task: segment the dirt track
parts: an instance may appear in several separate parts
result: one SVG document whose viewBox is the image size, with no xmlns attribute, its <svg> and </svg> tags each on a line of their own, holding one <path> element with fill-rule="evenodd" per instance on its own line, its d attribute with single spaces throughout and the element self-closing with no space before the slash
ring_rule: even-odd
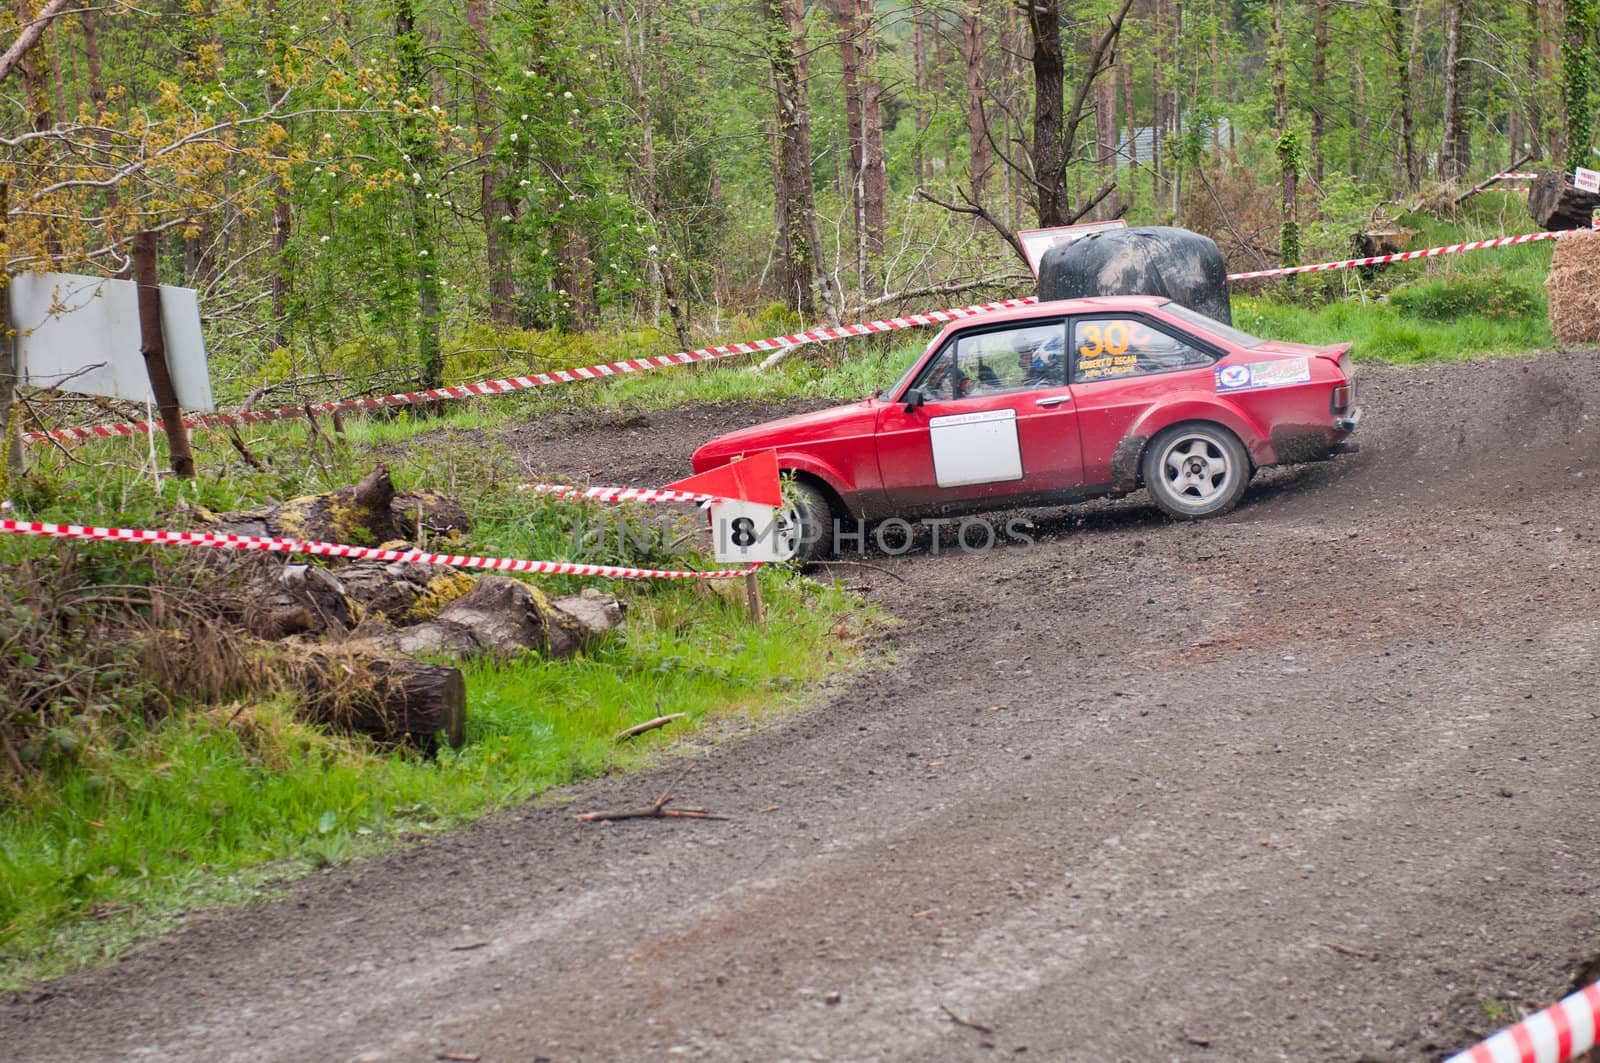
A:
<svg viewBox="0 0 1600 1063">
<path fill-rule="evenodd" d="M 448 1052 L 488 1061 L 669 1059 L 1432 1060 L 1494 1028 L 1483 999 L 1553 1001 L 1578 965 L 1599 953 L 1600 822 L 1592 814 L 1597 697 L 1600 422 L 1591 421 L 1600 351 L 1420 370 L 1364 372 L 1361 456 L 1263 475 L 1235 515 L 1193 526 L 1168 525 L 1140 498 L 1037 515 L 1039 543 L 990 553 L 872 557 L 906 582 L 865 571 L 879 600 L 904 619 L 897 665 L 837 690 L 823 708 L 642 777 L 582 786 L 584 807 L 635 805 L 673 781 L 686 800 L 735 814 L 732 822 L 576 825 L 565 808 L 529 807 L 436 843 L 315 878 L 283 902 L 202 922 L 114 968 L 60 981 L 0 1006 L 0 1054 L 20 1060 L 433 1060 Z M 747 407 L 528 429 L 513 441 L 534 467 L 649 485 L 683 474 L 691 448 L 712 433 L 765 415 Z"/>
</svg>

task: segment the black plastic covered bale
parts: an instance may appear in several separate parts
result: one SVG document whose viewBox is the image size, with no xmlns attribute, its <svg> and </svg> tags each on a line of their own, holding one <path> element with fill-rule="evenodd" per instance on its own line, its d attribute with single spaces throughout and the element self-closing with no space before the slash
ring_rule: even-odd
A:
<svg viewBox="0 0 1600 1063">
<path fill-rule="evenodd" d="M 1041 301 L 1107 295 L 1162 295 L 1218 321 L 1232 324 L 1226 268 L 1220 250 L 1210 238 L 1177 227 L 1137 227 L 1103 231 L 1047 250 L 1040 260 L 1038 294 Z"/>
</svg>

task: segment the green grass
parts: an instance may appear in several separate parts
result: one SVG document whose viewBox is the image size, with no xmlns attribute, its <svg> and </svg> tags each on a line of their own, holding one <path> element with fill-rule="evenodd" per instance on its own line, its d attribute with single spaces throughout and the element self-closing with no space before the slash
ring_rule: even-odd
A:
<svg viewBox="0 0 1600 1063">
<path fill-rule="evenodd" d="M 533 659 L 468 667 L 469 729 L 467 745 L 431 760 L 329 737 L 293 720 L 283 704 L 236 704 L 174 715 L 141 729 L 122 747 L 85 750 L 14 800 L 0 823 L 0 988 L 10 988 L 108 958 L 195 908 L 242 903 L 265 895 L 286 878 L 441 830 L 577 779 L 637 765 L 694 738 L 700 724 L 733 714 L 755 719 L 802 703 L 818 675 L 847 673 L 862 663 L 859 641 L 869 616 L 846 593 L 771 569 L 761 576 L 768 620 L 764 630 L 751 626 L 741 597 L 684 585 L 657 586 L 630 595 L 627 631 L 586 657 L 566 662 Z M 612 735 L 659 712 L 686 712 L 690 719 L 618 747 Z"/>
<path fill-rule="evenodd" d="M 112 957 L 198 908 L 247 903 L 300 874 L 450 827 L 579 778 L 630 768 L 684 742 L 700 742 L 724 729 L 716 720 L 754 718 L 802 705 L 820 675 L 846 673 L 865 664 L 862 637 L 880 618 L 853 596 L 770 567 L 760 574 L 768 624 L 756 630 L 746 614 L 740 585 L 614 583 L 571 577 L 534 580 L 547 594 L 571 593 L 590 585 L 618 596 L 629 608 L 625 628 L 589 654 L 566 662 L 528 658 L 467 666 L 468 742 L 431 760 L 321 733 L 292 719 L 292 705 L 256 699 L 215 706 L 180 705 L 151 719 L 140 714 L 138 691 L 59 704 L 23 753 L 38 770 L 29 786 L 0 798 L 0 988 L 10 988 Z M 670 567 L 715 567 L 709 558 L 670 543 L 682 530 L 653 511 L 629 509 L 634 535 L 614 534 L 620 508 L 524 496 L 513 489 L 524 476 L 514 456 L 482 429 L 511 420 L 515 412 L 480 401 L 459 404 L 438 421 L 350 419 L 347 439 L 315 441 L 304 424 L 279 423 L 252 428 L 249 445 L 268 468 L 249 469 L 218 432 L 194 434 L 199 477 L 182 482 L 143 467 L 148 441 L 104 441 L 63 452 L 32 450 L 21 503 L 33 519 L 146 527 L 189 526 L 195 505 L 221 512 L 348 485 L 385 454 L 398 487 L 450 492 L 475 518 L 471 538 L 450 550 L 502 556 Z M 24 565 L 55 567 L 69 554 L 76 578 L 93 588 L 142 584 L 170 572 L 178 550 L 0 536 L 0 574 Z M 658 708 L 689 718 L 618 748 L 614 733 L 657 714 Z M 0 580 L 0 608 L 28 605 L 8 598 Z"/>
</svg>

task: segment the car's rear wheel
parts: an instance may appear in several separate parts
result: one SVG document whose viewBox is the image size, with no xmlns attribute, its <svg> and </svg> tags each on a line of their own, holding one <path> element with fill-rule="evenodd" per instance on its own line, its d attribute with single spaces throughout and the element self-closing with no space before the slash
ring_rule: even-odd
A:
<svg viewBox="0 0 1600 1063">
<path fill-rule="evenodd" d="M 818 487 L 804 480 L 792 479 L 784 484 L 784 502 L 777 519 L 777 552 L 785 559 L 804 564 L 824 559 L 832 552 L 832 510 L 826 495 Z"/>
<path fill-rule="evenodd" d="M 1143 477 L 1152 499 L 1163 512 L 1180 519 L 1194 519 L 1226 512 L 1238 503 L 1253 473 L 1246 449 L 1232 432 L 1218 425 L 1197 422 L 1173 426 L 1160 432 L 1149 444 L 1143 458 Z"/>
</svg>

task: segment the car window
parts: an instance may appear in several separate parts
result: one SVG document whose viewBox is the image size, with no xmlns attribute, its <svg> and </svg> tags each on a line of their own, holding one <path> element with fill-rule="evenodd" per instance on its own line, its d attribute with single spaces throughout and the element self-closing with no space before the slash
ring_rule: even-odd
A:
<svg viewBox="0 0 1600 1063">
<path fill-rule="evenodd" d="M 1266 341 L 1173 301 L 1168 301 L 1159 305 L 1162 310 L 1199 329 L 1239 346 L 1255 349 Z"/>
<path fill-rule="evenodd" d="M 1072 322 L 1072 348 L 1074 356 L 1073 383 L 1082 383 L 1105 379 L 1114 379 L 1212 364 L 1216 357 L 1197 345 L 1162 330 L 1146 319 L 1132 316 L 1077 318 Z"/>
<path fill-rule="evenodd" d="M 1064 326 L 1060 321 L 1046 324 L 1033 323 L 1015 328 L 959 334 L 948 341 L 915 382 L 931 402 L 1061 386 L 1065 385 Z"/>
</svg>

